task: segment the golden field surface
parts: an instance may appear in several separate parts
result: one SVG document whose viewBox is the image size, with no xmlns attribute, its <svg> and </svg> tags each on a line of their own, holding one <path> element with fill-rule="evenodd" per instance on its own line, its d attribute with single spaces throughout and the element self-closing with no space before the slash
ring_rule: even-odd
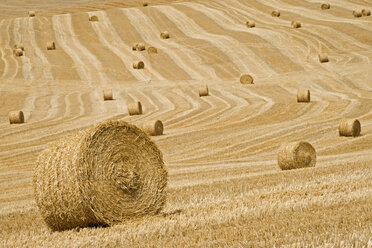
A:
<svg viewBox="0 0 372 248">
<path fill-rule="evenodd" d="M 0 247 L 372 247 L 372 16 L 354 17 L 351 11 L 372 8 L 371 0 L 329 0 L 330 10 L 321 10 L 319 0 L 237 0 L 149 1 L 149 7 L 142 7 L 141 1 L 39 0 L 0 0 Z M 40 215 L 34 197 L 32 184 L 33 166 L 38 155 L 50 142 L 108 119 L 121 119 L 140 126 L 147 120 L 161 119 L 165 129 L 163 136 L 151 137 L 162 151 L 169 174 L 167 203 L 159 215 L 129 220 L 123 224 L 110 227 L 85 228 L 58 232 L 50 231 Z M 312 168 L 281 171 L 277 164 L 277 150 L 282 143 L 302 140 L 312 143 L 317 152 L 317 165 Z M 356 118 L 361 121 L 362 131 L 359 137 L 339 137 L 338 124 L 343 117 Z M 126 105 L 134 100 L 142 101 L 144 115 L 128 116 Z M 25 124 L 9 125 L 8 111 L 24 110 Z M 158 54 L 132 51 L 132 46 L 136 41 L 158 48 Z M 311 89 L 311 103 L 296 103 L 297 88 Z M 240 85 L 239 76 L 247 72 L 254 77 L 254 85 Z M 13 56 L 13 45 L 23 42 L 25 49 L 24 57 Z M 115 101 L 103 101 L 102 89 L 112 88 Z M 198 87 L 208 83 L 210 96 L 199 98 Z M 321 52 L 328 53 L 330 62 L 320 64 L 317 55 Z M 145 70 L 133 70 L 132 63 L 139 60 L 144 60 Z M 56 50 L 46 50 L 47 41 L 55 41 Z M 293 20 L 301 21 L 302 27 L 298 29 L 290 28 Z M 170 39 L 160 39 L 160 31 L 169 31 Z M 280 18 L 270 16 L 273 9 L 281 10 Z M 246 28 L 247 20 L 255 21 L 256 28 Z M 29 10 L 36 10 L 36 16 L 31 18 L 26 15 Z M 91 15 L 99 17 L 99 22 L 88 22 Z"/>
</svg>

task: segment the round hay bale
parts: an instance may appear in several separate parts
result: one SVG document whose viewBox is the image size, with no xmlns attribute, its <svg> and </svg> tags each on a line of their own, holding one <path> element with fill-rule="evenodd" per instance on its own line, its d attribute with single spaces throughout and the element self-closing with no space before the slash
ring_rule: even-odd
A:
<svg viewBox="0 0 372 248">
<path fill-rule="evenodd" d="M 354 9 L 353 14 L 353 16 L 358 18 L 362 16 L 362 12 L 358 10 L 356 12 Z"/>
<path fill-rule="evenodd" d="M 144 43 L 137 43 L 136 46 L 136 50 L 138 51 L 142 51 L 146 49 L 146 47 Z"/>
<path fill-rule="evenodd" d="M 23 52 L 24 50 L 24 45 L 21 43 L 17 44 L 15 44 L 14 47 L 14 49 L 18 49 L 16 48 L 22 49 Z"/>
<path fill-rule="evenodd" d="M 24 115 L 22 111 L 10 111 L 8 115 L 10 124 L 19 124 L 24 123 Z"/>
<path fill-rule="evenodd" d="M 280 17 L 280 11 L 278 10 L 273 10 L 271 14 L 273 17 Z"/>
<path fill-rule="evenodd" d="M 362 12 L 361 10 L 363 16 L 370 16 L 371 14 L 371 10 L 363 9 L 362 8 Z"/>
<path fill-rule="evenodd" d="M 29 11 L 28 14 L 29 17 L 35 17 L 35 11 Z"/>
<path fill-rule="evenodd" d="M 340 120 L 339 127 L 339 135 L 342 136 L 350 136 L 355 137 L 360 135 L 361 129 L 361 125 L 359 121 L 360 120 L 354 119 L 344 118 Z"/>
<path fill-rule="evenodd" d="M 143 114 L 141 102 L 137 101 L 135 102 L 131 102 L 133 103 L 128 104 L 128 111 L 129 115 L 139 115 Z"/>
<path fill-rule="evenodd" d="M 163 39 L 169 39 L 170 37 L 170 35 L 168 31 L 163 31 L 165 32 L 161 32 L 160 37 Z"/>
<path fill-rule="evenodd" d="M 254 80 L 253 77 L 248 74 L 243 74 L 240 78 L 240 83 L 243 84 L 254 84 Z"/>
<path fill-rule="evenodd" d="M 55 42 L 53 41 L 49 42 L 47 44 L 47 50 L 55 50 L 56 49 Z"/>
<path fill-rule="evenodd" d="M 132 45 L 132 50 L 135 51 L 137 50 L 137 43 L 136 43 Z"/>
<path fill-rule="evenodd" d="M 137 61 L 139 62 L 134 62 L 133 64 L 133 68 L 136 69 L 144 69 L 144 62 L 142 61 Z"/>
<path fill-rule="evenodd" d="M 17 49 L 14 49 L 14 52 L 15 56 L 23 56 L 23 50 L 19 48 L 15 48 Z"/>
<path fill-rule="evenodd" d="M 142 5 L 143 7 L 147 7 L 148 5 L 147 1 L 146 3 L 145 1 Z"/>
<path fill-rule="evenodd" d="M 252 28 L 255 27 L 255 22 L 253 21 L 248 21 L 247 20 L 246 25 L 248 28 Z"/>
<path fill-rule="evenodd" d="M 323 53 L 319 54 L 318 56 L 320 63 L 324 63 L 329 62 L 329 60 L 327 54 Z"/>
<path fill-rule="evenodd" d="M 163 129 L 164 131 L 163 123 L 159 120 L 151 120 L 153 121 L 149 121 L 143 124 L 143 129 L 148 135 L 153 136 L 163 135 Z"/>
<path fill-rule="evenodd" d="M 157 48 L 155 47 L 148 47 L 147 52 L 150 54 L 157 54 L 158 52 Z"/>
<path fill-rule="evenodd" d="M 321 5 L 321 9 L 324 10 L 330 9 L 330 4 L 328 3 L 324 3 L 322 4 Z"/>
<path fill-rule="evenodd" d="M 310 143 L 300 141 L 302 142 L 296 142 L 288 143 L 281 145 L 278 151 L 277 158 L 279 167 L 283 170 L 287 170 L 308 167 L 314 167 L 316 163 L 316 151 Z"/>
<path fill-rule="evenodd" d="M 199 89 L 199 95 L 200 97 L 204 96 L 208 96 L 209 94 L 208 86 L 206 85 L 202 86 L 200 86 Z"/>
<path fill-rule="evenodd" d="M 93 15 L 89 17 L 89 21 L 98 22 L 98 17 L 94 15 Z"/>
<path fill-rule="evenodd" d="M 103 97 L 104 101 L 111 100 L 113 100 L 113 94 L 112 89 L 107 89 L 103 90 Z"/>
<path fill-rule="evenodd" d="M 310 102 L 310 90 L 308 89 L 298 89 L 297 96 L 297 102 Z"/>
<path fill-rule="evenodd" d="M 113 225 L 124 221 L 132 217 L 156 214 L 162 209 L 166 200 L 167 172 L 162 157 L 162 153 L 144 132 L 137 127 L 122 121 L 107 121 L 62 139 L 52 144 L 39 155 L 35 164 L 33 179 L 34 194 L 40 212 L 47 225 L 54 231 L 58 231 L 80 227 L 85 227 L 103 225 Z"/>
<path fill-rule="evenodd" d="M 301 23 L 297 21 L 292 21 L 291 24 L 292 28 L 301 28 Z"/>
</svg>

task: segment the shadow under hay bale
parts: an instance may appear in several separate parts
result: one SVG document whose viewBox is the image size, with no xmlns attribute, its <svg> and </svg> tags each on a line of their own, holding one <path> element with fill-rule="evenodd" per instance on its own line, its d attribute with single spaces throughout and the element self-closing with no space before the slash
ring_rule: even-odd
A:
<svg viewBox="0 0 372 248">
<path fill-rule="evenodd" d="M 113 100 L 114 100 L 113 98 L 113 94 L 112 89 L 106 89 L 104 90 L 103 91 L 103 97 L 104 101 Z"/>
<path fill-rule="evenodd" d="M 35 11 L 29 11 L 28 14 L 29 17 L 35 17 Z"/>
<path fill-rule="evenodd" d="M 341 119 L 339 125 L 339 134 L 340 136 L 344 136 L 355 137 L 360 135 L 361 129 L 361 125 L 358 119 L 353 119 L 343 118 L 345 119 Z"/>
<path fill-rule="evenodd" d="M 141 102 L 137 101 L 135 102 L 131 102 L 133 103 L 128 104 L 128 111 L 129 115 L 142 115 L 143 113 L 142 106 Z"/>
<path fill-rule="evenodd" d="M 13 50 L 15 56 L 23 56 L 24 54 L 23 50 L 19 48 L 17 48 Z"/>
<path fill-rule="evenodd" d="M 20 124 L 24 123 L 24 115 L 23 111 L 10 111 L 8 115 L 10 125 L 11 124 Z"/>
<path fill-rule="evenodd" d="M 323 3 L 322 5 L 321 3 L 321 8 L 322 10 L 326 10 L 330 9 L 330 4 L 328 3 Z"/>
<path fill-rule="evenodd" d="M 356 18 L 362 17 L 362 12 L 360 11 L 354 11 L 352 12 L 354 17 L 358 17 Z"/>
<path fill-rule="evenodd" d="M 255 27 L 255 22 L 253 21 L 248 21 L 247 20 L 246 25 L 248 28 L 252 28 Z"/>
<path fill-rule="evenodd" d="M 52 144 L 40 154 L 35 164 L 33 182 L 35 198 L 42 217 L 48 226 L 54 231 L 58 231 L 80 227 L 86 227 L 118 224 L 132 217 L 156 214 L 160 212 L 166 202 L 166 189 L 168 177 L 161 152 L 145 133 L 137 127 L 122 121 L 107 121 L 62 139 Z"/>
<path fill-rule="evenodd" d="M 321 63 L 325 63 L 329 62 L 329 60 L 327 54 L 323 53 L 322 53 L 318 55 L 319 61 Z"/>
<path fill-rule="evenodd" d="M 301 168 L 310 167 L 314 167 L 316 163 L 316 152 L 312 145 L 307 142 L 293 142 L 284 144 L 279 148 L 277 158 L 279 167 L 283 170 L 287 170 Z"/>
<path fill-rule="evenodd" d="M 89 21 L 96 22 L 98 22 L 98 17 L 94 15 L 93 15 L 89 17 Z"/>
<path fill-rule="evenodd" d="M 47 50 L 56 50 L 55 42 L 53 41 L 49 42 L 47 44 Z"/>
<path fill-rule="evenodd" d="M 170 35 L 168 31 L 163 31 L 165 32 L 161 32 L 160 37 L 163 39 L 169 39 L 170 37 Z"/>
<path fill-rule="evenodd" d="M 297 21 L 292 21 L 291 23 L 291 27 L 294 28 L 301 28 L 301 23 Z"/>
<path fill-rule="evenodd" d="M 240 83 L 243 84 L 254 84 L 254 80 L 253 77 L 248 74 L 243 74 L 240 78 Z"/>
<path fill-rule="evenodd" d="M 152 136 L 156 136 L 163 135 L 163 129 L 164 131 L 163 123 L 159 120 L 152 121 L 154 120 L 150 121 L 149 121 L 143 124 L 143 129 L 148 135 Z"/>
<path fill-rule="evenodd" d="M 133 69 L 144 69 L 144 65 L 145 66 L 143 61 L 137 61 L 139 62 L 134 62 L 133 65 Z"/>
<path fill-rule="evenodd" d="M 147 51 L 149 55 L 150 54 L 157 54 L 158 52 L 157 48 L 155 47 L 148 47 Z"/>
<path fill-rule="evenodd" d="M 204 96 L 208 96 L 209 94 L 209 90 L 207 85 L 203 85 L 205 86 L 200 86 L 199 89 L 199 95 L 200 97 Z"/>
<path fill-rule="evenodd" d="M 280 17 L 280 11 L 279 10 L 275 10 L 273 11 L 272 11 L 271 15 L 274 17 Z"/>
<path fill-rule="evenodd" d="M 371 10 L 364 9 L 363 8 L 361 12 L 363 16 L 370 16 L 371 14 Z"/>
<path fill-rule="evenodd" d="M 297 102 L 310 102 L 310 90 L 308 89 L 298 89 L 297 96 Z"/>
</svg>

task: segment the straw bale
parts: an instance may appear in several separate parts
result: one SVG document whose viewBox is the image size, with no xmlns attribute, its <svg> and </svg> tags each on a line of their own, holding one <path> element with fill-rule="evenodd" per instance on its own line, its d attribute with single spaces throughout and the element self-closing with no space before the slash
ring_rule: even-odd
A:
<svg viewBox="0 0 372 248">
<path fill-rule="evenodd" d="M 253 21 L 248 21 L 247 20 L 246 25 L 248 28 L 252 28 L 255 27 L 255 22 Z"/>
<path fill-rule="evenodd" d="M 144 69 L 144 62 L 142 61 L 137 61 L 139 62 L 134 62 L 133 64 L 133 68 L 136 69 Z"/>
<path fill-rule="evenodd" d="M 292 28 L 301 28 L 301 23 L 297 21 L 292 21 L 291 24 Z"/>
<path fill-rule="evenodd" d="M 240 79 L 240 83 L 243 84 L 254 84 L 254 80 L 253 77 L 248 74 L 244 74 L 242 75 L 241 75 Z"/>
<path fill-rule="evenodd" d="M 35 17 L 35 11 L 29 11 L 28 14 L 29 17 Z"/>
<path fill-rule="evenodd" d="M 55 42 L 53 41 L 51 41 L 47 43 L 47 50 L 55 50 L 56 49 Z"/>
<path fill-rule="evenodd" d="M 143 129 L 148 135 L 153 136 L 163 135 L 163 129 L 164 131 L 163 123 L 159 120 L 151 120 L 153 121 L 149 121 L 143 124 Z"/>
<path fill-rule="evenodd" d="M 329 62 L 329 60 L 327 54 L 323 53 L 319 54 L 318 56 L 320 63 L 324 63 Z"/>
<path fill-rule="evenodd" d="M 170 35 L 168 31 L 163 31 L 165 32 L 161 32 L 160 37 L 163 39 L 169 39 L 170 37 Z"/>
<path fill-rule="evenodd" d="M 147 1 L 146 3 L 145 1 L 142 5 L 143 7 L 147 7 L 148 5 Z"/>
<path fill-rule="evenodd" d="M 297 96 L 297 102 L 310 102 L 310 90 L 308 89 L 298 89 Z"/>
<path fill-rule="evenodd" d="M 13 50 L 16 57 L 17 56 L 23 56 L 23 50 L 19 48 L 17 48 Z"/>
<path fill-rule="evenodd" d="M 328 3 L 324 3 L 322 4 L 321 5 L 321 9 L 324 10 L 330 9 L 330 4 Z"/>
<path fill-rule="evenodd" d="M 362 12 L 358 10 L 356 12 L 354 9 L 353 13 L 354 17 L 362 17 Z"/>
<path fill-rule="evenodd" d="M 139 115 L 143 114 L 142 106 L 141 102 L 137 101 L 135 102 L 131 102 L 133 103 L 128 104 L 128 111 L 129 115 Z"/>
<path fill-rule="evenodd" d="M 316 152 L 312 145 L 307 142 L 300 141 L 302 142 L 294 142 L 282 144 L 278 151 L 277 158 L 279 167 L 283 170 L 287 170 L 308 167 L 314 167 L 316 163 Z"/>
<path fill-rule="evenodd" d="M 113 100 L 113 94 L 112 89 L 107 89 L 103 90 L 103 97 L 104 101 L 111 100 Z"/>
<path fill-rule="evenodd" d="M 137 43 L 136 43 L 132 45 L 132 50 L 135 51 L 137 50 Z"/>
<path fill-rule="evenodd" d="M 111 225 L 122 223 L 132 217 L 156 214 L 160 212 L 166 200 L 167 172 L 163 160 L 161 151 L 157 147 L 143 131 L 137 127 L 122 121 L 106 121 L 95 126 L 66 137 L 52 144 L 39 155 L 35 164 L 33 180 L 34 193 L 39 210 L 46 224 L 54 231 L 58 231 L 80 227 L 86 227 L 104 225 Z"/>
<path fill-rule="evenodd" d="M 17 44 L 15 44 L 14 47 L 14 49 L 18 49 L 16 48 L 22 49 L 23 52 L 24 50 L 24 45 L 21 43 Z"/>
<path fill-rule="evenodd" d="M 361 11 L 363 16 L 370 16 L 371 14 L 371 10 L 363 9 Z"/>
<path fill-rule="evenodd" d="M 93 15 L 89 17 L 89 21 L 98 22 L 98 17 L 94 15 Z"/>
<path fill-rule="evenodd" d="M 146 47 L 144 43 L 137 43 L 136 46 L 136 50 L 138 51 L 142 51 L 146 49 Z"/>
<path fill-rule="evenodd" d="M 359 121 L 359 120 L 356 119 L 344 118 L 340 120 L 339 127 L 339 135 L 342 136 L 351 136 L 355 137 L 360 135 L 361 129 L 361 125 Z"/>
<path fill-rule="evenodd" d="M 202 86 L 200 86 L 199 89 L 199 95 L 200 97 L 204 96 L 208 96 L 209 94 L 208 86 L 206 85 Z"/>
<path fill-rule="evenodd" d="M 23 111 L 10 111 L 8 115 L 9 120 L 10 124 L 19 124 L 24 123 L 24 116 Z"/>
<path fill-rule="evenodd" d="M 155 47 L 151 47 L 153 46 L 149 47 L 148 46 L 147 52 L 150 54 L 157 54 L 158 52 L 157 48 Z"/>
<path fill-rule="evenodd" d="M 273 10 L 271 14 L 273 17 L 279 17 L 280 15 L 280 11 L 278 10 Z"/>
</svg>

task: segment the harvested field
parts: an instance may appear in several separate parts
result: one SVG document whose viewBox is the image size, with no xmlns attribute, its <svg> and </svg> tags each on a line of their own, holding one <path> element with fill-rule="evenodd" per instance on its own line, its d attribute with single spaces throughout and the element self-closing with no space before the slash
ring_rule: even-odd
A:
<svg viewBox="0 0 372 248">
<path fill-rule="evenodd" d="M 0 203 L 0 247 L 275 247 L 372 247 L 372 241 L 372 61 L 372 17 L 366 13 L 371 9 L 370 2 L 362 0 L 347 0 L 329 1 L 331 9 L 323 10 L 319 1 L 273 0 L 255 1 L 148 0 L 145 9 L 142 1 L 46 0 L 17 0 L 0 3 Z M 122 120 L 139 127 L 160 119 L 165 128 L 165 134 L 149 137 L 161 151 L 168 174 L 167 196 L 164 208 L 154 215 L 126 219 L 115 225 L 78 228 L 53 233 L 45 223 L 36 203 L 32 183 L 34 165 L 40 152 L 56 141 L 107 120 Z M 306 140 L 316 151 L 316 165 L 290 170 L 280 170 L 277 151 L 281 145 Z M 346 136 L 339 134 L 340 119 L 359 120 L 362 125 L 360 135 L 353 135 L 352 123 L 345 123 Z M 301 104 L 296 101 L 297 89 L 311 89 L 311 102 Z M 24 124 L 10 124 L 9 112 L 23 110 Z M 211 94 L 207 97 L 198 96 L 198 86 L 208 85 Z M 133 52 L 133 44 L 144 42 L 148 51 Z M 104 88 L 114 92 L 114 101 L 105 101 Z M 133 68 L 133 62 L 143 61 L 145 68 L 138 70 Z M 303 24 L 303 28 L 291 29 L 293 19 Z M 52 51 L 45 49 L 49 41 L 55 42 L 56 49 Z M 320 54 L 328 55 L 330 63 L 321 63 Z M 164 30 L 170 33 L 169 40 L 159 36 Z M 247 20 L 255 23 L 256 28 L 246 28 Z M 280 10 L 280 17 L 272 17 L 272 10 Z M 151 54 L 149 46 L 155 47 L 158 54 Z M 361 17 L 354 17 L 353 11 L 361 12 Z M 96 16 L 98 21 L 89 21 L 89 16 Z M 33 10 L 37 12 L 31 19 L 28 13 Z M 106 208 L 104 199 L 99 207 Z M 143 112 L 139 110 L 138 102 L 142 104 Z"/>
</svg>

